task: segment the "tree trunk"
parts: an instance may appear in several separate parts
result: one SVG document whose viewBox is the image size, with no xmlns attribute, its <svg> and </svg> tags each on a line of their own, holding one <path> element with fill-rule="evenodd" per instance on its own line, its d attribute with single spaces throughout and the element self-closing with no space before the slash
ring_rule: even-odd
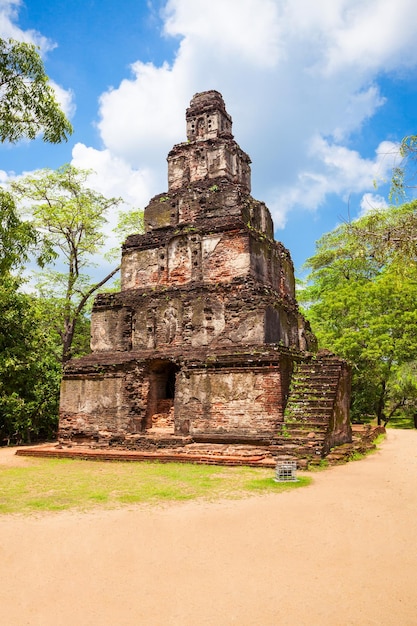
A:
<svg viewBox="0 0 417 626">
<path fill-rule="evenodd" d="M 75 325 L 76 319 L 72 320 L 67 320 L 65 323 L 65 328 L 64 332 L 62 336 L 62 365 L 64 366 L 71 358 L 71 349 L 74 336 L 75 329 Z"/>
<path fill-rule="evenodd" d="M 386 386 L 386 382 L 385 380 L 381 382 L 381 393 L 379 397 L 377 409 L 377 422 L 378 426 L 382 425 L 383 417 L 384 419 L 385 397 Z"/>
</svg>

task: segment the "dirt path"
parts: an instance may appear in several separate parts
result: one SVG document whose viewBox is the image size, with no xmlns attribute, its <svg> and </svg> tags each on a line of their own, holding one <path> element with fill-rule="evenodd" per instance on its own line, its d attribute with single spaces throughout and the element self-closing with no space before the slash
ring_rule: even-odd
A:
<svg viewBox="0 0 417 626">
<path fill-rule="evenodd" d="M 282 626 L 417 625 L 417 488 L 417 431 L 390 431 L 380 451 L 364 460 L 315 474 L 313 486 L 284 494 L 215 503 L 175 505 L 164 508 L 144 508 L 87 514 L 62 513 L 35 518 L 0 517 L 0 623 L 9 626 L 172 626 Z"/>
</svg>

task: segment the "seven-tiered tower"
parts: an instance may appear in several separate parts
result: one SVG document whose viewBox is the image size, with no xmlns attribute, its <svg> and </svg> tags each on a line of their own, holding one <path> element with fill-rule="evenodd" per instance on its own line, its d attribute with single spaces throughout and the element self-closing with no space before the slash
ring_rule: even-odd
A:
<svg viewBox="0 0 417 626">
<path fill-rule="evenodd" d="M 65 371 L 61 395 L 60 440 L 145 447 L 156 445 L 182 445 L 192 442 L 248 442 L 275 438 L 282 428 L 294 369 L 309 360 L 315 348 L 315 339 L 296 303 L 293 265 L 288 251 L 273 237 L 273 224 L 268 207 L 251 197 L 250 157 L 238 146 L 232 135 L 232 122 L 219 92 L 209 91 L 194 95 L 186 112 L 187 141 L 173 147 L 168 156 L 168 191 L 153 198 L 144 211 L 145 233 L 128 237 L 122 249 L 121 292 L 113 294 L 100 294 L 95 301 L 92 315 L 91 354 L 70 362 Z M 344 432 L 347 418 L 345 414 L 336 428 L 329 423 L 327 430 Z"/>
</svg>

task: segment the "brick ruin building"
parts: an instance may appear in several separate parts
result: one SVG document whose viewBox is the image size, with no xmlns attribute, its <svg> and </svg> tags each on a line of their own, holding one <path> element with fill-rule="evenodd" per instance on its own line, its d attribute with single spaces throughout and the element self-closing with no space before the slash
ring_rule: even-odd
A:
<svg viewBox="0 0 417 626">
<path fill-rule="evenodd" d="M 122 247 L 121 292 L 97 295 L 92 312 L 91 354 L 71 361 L 66 367 L 61 392 L 59 439 L 61 446 L 87 445 L 91 447 L 145 451 L 152 455 L 169 454 L 190 458 L 245 461 L 294 457 L 323 457 L 332 446 L 350 441 L 349 404 L 350 373 L 345 362 L 331 355 L 315 355 L 316 341 L 296 303 L 293 265 L 288 250 L 274 239 L 273 223 L 267 206 L 250 195 L 251 177 L 249 156 L 242 151 L 232 136 L 232 122 L 220 93 L 211 91 L 195 94 L 186 113 L 187 142 L 175 145 L 168 155 L 168 191 L 153 198 L 144 211 L 145 233 L 129 236 Z"/>
</svg>

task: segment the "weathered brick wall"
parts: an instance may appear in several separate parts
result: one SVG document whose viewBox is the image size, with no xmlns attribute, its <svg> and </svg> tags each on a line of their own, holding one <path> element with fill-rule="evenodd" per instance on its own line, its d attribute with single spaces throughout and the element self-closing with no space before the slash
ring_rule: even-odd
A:
<svg viewBox="0 0 417 626">
<path fill-rule="evenodd" d="M 247 154 L 232 140 L 223 140 L 212 140 L 210 144 L 199 147 L 192 144 L 180 144 L 175 146 L 168 155 L 168 176 L 169 190 L 174 191 L 195 182 L 209 179 L 214 180 L 220 177 L 224 177 L 250 191 L 250 160 Z"/>
<path fill-rule="evenodd" d="M 215 283 L 223 283 L 239 277 L 250 276 L 274 289 L 283 297 L 291 300 L 295 300 L 295 283 L 292 263 L 285 248 L 281 245 L 245 228 L 236 229 L 219 232 L 206 232 L 195 228 L 190 231 L 175 235 L 172 229 L 170 236 L 168 231 L 156 247 L 140 249 L 133 247 L 126 249 L 122 259 L 121 274 L 122 290 L 135 289 L 145 286 L 149 288 L 160 286 L 179 285 L 194 281 L 201 281 Z"/>
<path fill-rule="evenodd" d="M 109 351 L 121 351 L 130 350 L 132 346 L 132 335 L 131 331 L 132 325 L 132 318 L 130 309 L 119 307 L 96 311 L 92 316 L 91 325 L 91 337 L 90 344 L 92 352 Z"/>
<path fill-rule="evenodd" d="M 186 111 L 186 128 L 187 140 L 191 142 L 197 139 L 214 139 L 219 136 L 223 136 L 232 137 L 232 117 L 227 113 L 222 95 L 214 89 L 203 93 L 195 94 L 190 103 L 190 107 Z"/>
<path fill-rule="evenodd" d="M 60 438 L 76 438 L 80 435 L 102 440 L 116 436 L 122 437 L 127 433 L 137 432 L 143 429 L 146 419 L 146 411 L 148 398 L 149 380 L 145 367 L 137 364 L 109 368 L 101 367 L 101 373 L 89 373 L 67 374 L 62 381 L 60 401 L 60 423 L 59 432 Z"/>
<path fill-rule="evenodd" d="M 283 403 L 280 370 L 278 366 L 260 368 L 245 368 L 195 369 L 181 372 L 177 378 L 177 390 L 175 402 L 175 416 L 176 431 L 183 434 L 188 432 L 192 435 L 203 433 L 241 435 L 245 436 L 262 434 L 273 435 L 277 429 L 277 424 L 283 420 Z"/>
<path fill-rule="evenodd" d="M 236 281 L 222 287 L 207 285 L 203 288 L 191 285 L 188 290 L 176 288 L 168 290 L 164 293 L 156 292 L 124 292 L 120 294 L 104 295 L 97 299 L 92 314 L 93 328 L 100 326 L 102 334 L 109 339 L 108 343 L 102 344 L 100 350 L 119 349 L 118 335 L 113 332 L 113 316 L 109 314 L 114 306 L 116 310 L 115 315 L 123 315 L 124 322 L 118 324 L 123 330 L 122 336 L 125 348 L 133 351 L 180 346 L 188 347 L 237 345 L 243 343 L 258 345 L 265 343 L 277 343 L 287 346 L 298 347 L 299 335 L 299 314 L 295 304 L 283 300 L 279 301 L 273 294 L 263 288 L 254 289 L 247 285 L 245 281 Z M 107 328 L 103 328 L 106 323 L 110 324 Z M 115 340 L 111 345 L 112 334 Z M 104 347 L 110 344 L 112 348 Z"/>
<path fill-rule="evenodd" d="M 60 426 L 61 437 L 66 432 L 98 435 L 100 430 L 110 430 L 114 432 L 118 430 L 126 430 L 128 421 L 127 417 L 127 408 L 124 402 L 124 381 L 123 376 L 98 374 L 89 376 L 64 378 L 61 388 L 60 413 L 61 415 Z"/>
<path fill-rule="evenodd" d="M 159 270 L 159 264 L 160 254 L 166 251 L 155 248 L 156 249 L 132 250 L 127 254 L 122 257 L 121 274 L 121 280 L 122 290 L 136 288 L 140 287 L 144 285 L 154 286 L 158 284 L 160 275 Z"/>
<path fill-rule="evenodd" d="M 209 282 L 226 282 L 236 277 L 250 275 L 249 236 L 246 232 L 238 233 L 232 231 L 221 234 L 215 234 L 201 235 L 197 232 L 192 232 L 184 235 L 172 236 L 166 244 L 153 249 L 137 250 L 133 249 L 123 255 L 121 271 L 122 290 L 139 288 L 145 285 L 150 288 L 162 285 L 180 285 L 195 280 L 203 280 Z"/>
</svg>

